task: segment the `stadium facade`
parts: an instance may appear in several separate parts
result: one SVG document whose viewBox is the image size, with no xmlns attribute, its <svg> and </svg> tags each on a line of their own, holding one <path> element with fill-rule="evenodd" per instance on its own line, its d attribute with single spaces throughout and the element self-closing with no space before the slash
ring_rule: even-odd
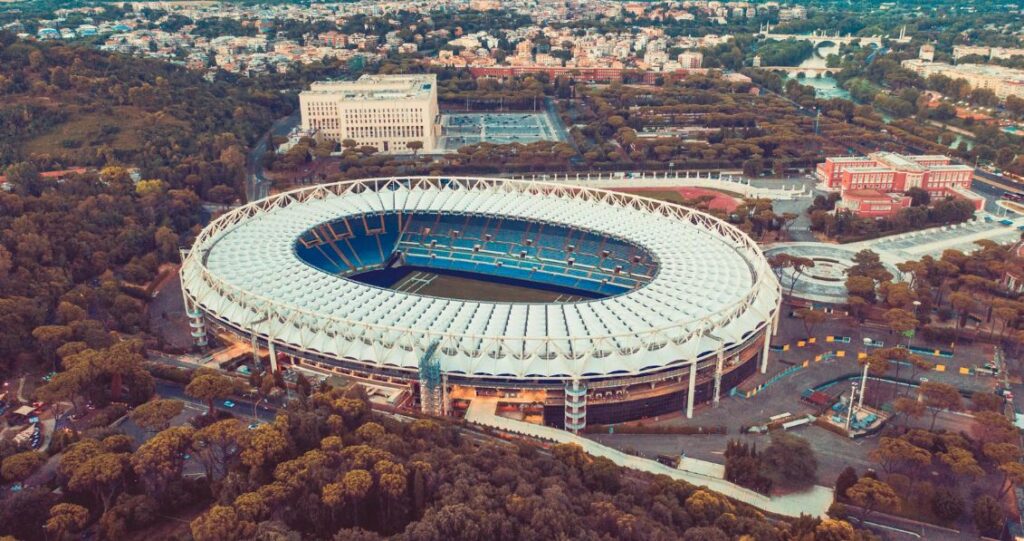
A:
<svg viewBox="0 0 1024 541">
<path fill-rule="evenodd" d="M 699 211 L 638 196 L 556 183 L 486 178 L 446 177 L 395 177 L 341 182 L 289 191 L 234 209 L 207 225 L 185 257 L 181 271 L 184 298 L 198 345 L 204 345 L 211 325 L 251 339 L 254 345 L 268 348 L 275 370 L 278 356 L 334 373 L 410 385 L 425 411 L 445 415 L 473 396 L 490 395 L 542 414 L 544 423 L 576 431 L 590 424 L 607 424 L 683 411 L 691 417 L 696 403 L 714 402 L 766 364 L 769 336 L 777 328 L 781 293 L 779 283 L 758 246 L 737 228 Z M 492 302 L 385 288 L 381 277 L 410 268 L 564 292 L 569 302 Z"/>
</svg>

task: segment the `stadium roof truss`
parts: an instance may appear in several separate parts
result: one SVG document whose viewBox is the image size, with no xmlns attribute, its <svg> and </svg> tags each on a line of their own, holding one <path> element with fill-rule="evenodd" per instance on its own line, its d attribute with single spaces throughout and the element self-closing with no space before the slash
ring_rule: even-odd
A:
<svg viewBox="0 0 1024 541">
<path fill-rule="evenodd" d="M 735 346 L 771 324 L 781 300 L 781 287 L 758 246 L 744 233 L 717 218 L 692 209 L 639 196 L 556 183 L 473 177 L 397 177 L 355 180 L 298 189 L 247 204 L 218 217 L 201 232 L 182 264 L 181 273 L 185 303 L 238 330 L 296 350 L 377 367 L 417 371 L 420 356 L 436 341 L 439 345 L 437 355 L 444 372 L 468 377 L 539 379 L 593 379 L 650 374 L 681 367 Z M 322 272 L 301 261 L 292 249 L 296 238 L 309 228 L 344 216 L 387 211 L 432 212 L 505 217 L 560 224 L 626 239 L 644 247 L 658 262 L 658 272 L 649 284 L 617 296 L 571 303 L 499 303 L 436 298 L 378 288 Z"/>
</svg>

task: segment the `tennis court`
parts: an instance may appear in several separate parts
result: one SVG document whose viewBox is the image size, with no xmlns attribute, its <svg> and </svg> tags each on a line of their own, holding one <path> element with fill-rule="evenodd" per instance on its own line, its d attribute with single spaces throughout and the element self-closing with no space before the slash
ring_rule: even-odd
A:
<svg viewBox="0 0 1024 541">
<path fill-rule="evenodd" d="M 485 142 L 496 144 L 509 144 L 514 143 L 527 144 L 539 141 L 565 141 L 564 131 L 559 120 L 546 111 L 542 113 L 463 113 L 447 114 L 442 116 L 442 134 L 439 141 L 439 147 L 444 152 L 455 152 L 459 147 Z"/>
</svg>

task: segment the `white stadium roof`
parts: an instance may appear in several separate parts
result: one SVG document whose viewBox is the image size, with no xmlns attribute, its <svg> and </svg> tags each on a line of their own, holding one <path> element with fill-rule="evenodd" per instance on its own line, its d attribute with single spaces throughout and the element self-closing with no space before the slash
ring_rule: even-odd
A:
<svg viewBox="0 0 1024 541">
<path fill-rule="evenodd" d="M 781 296 L 778 282 L 755 243 L 735 228 L 701 212 L 636 196 L 557 184 L 496 179 L 415 177 L 359 180 L 301 189 L 245 205 L 215 220 L 200 235 L 181 269 L 183 287 L 190 303 L 223 322 L 297 350 L 389 368 L 416 369 L 421 355 L 432 342 L 438 342 L 437 356 L 444 372 L 472 377 L 535 378 L 594 378 L 643 374 L 684 365 L 742 341 L 771 322 Z M 299 236 L 314 226 L 346 216 L 394 210 L 490 215 L 553 223 L 615 236 L 642 246 L 657 262 L 658 272 L 646 286 L 613 297 L 562 304 L 478 302 L 424 296 L 379 288 L 325 273 L 300 260 L 293 247 Z"/>
</svg>

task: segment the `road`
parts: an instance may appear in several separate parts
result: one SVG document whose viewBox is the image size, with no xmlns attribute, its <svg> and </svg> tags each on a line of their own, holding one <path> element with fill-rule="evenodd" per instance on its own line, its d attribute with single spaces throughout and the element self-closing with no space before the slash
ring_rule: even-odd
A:
<svg viewBox="0 0 1024 541">
<path fill-rule="evenodd" d="M 162 397 L 180 400 L 186 403 L 201 406 L 204 412 L 206 407 L 205 402 L 187 396 L 184 391 L 184 385 L 157 379 L 156 393 Z M 229 408 L 223 405 L 224 400 L 215 401 L 215 409 L 231 413 L 243 421 L 253 419 L 253 401 L 242 398 L 234 397 L 230 400 L 237 405 L 233 408 Z M 280 403 L 262 403 L 256 410 L 256 419 L 262 422 L 269 422 L 273 420 Z"/>
<path fill-rule="evenodd" d="M 269 131 L 261 137 L 258 143 L 252 148 L 247 156 L 246 200 L 250 202 L 267 197 L 271 186 L 271 181 L 265 177 L 262 165 L 262 159 L 267 150 L 271 136 L 286 135 L 299 124 L 300 119 L 299 112 L 297 111 L 290 116 L 281 118 L 274 122 Z"/>
</svg>

